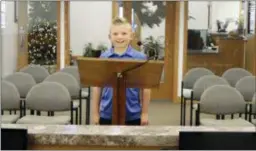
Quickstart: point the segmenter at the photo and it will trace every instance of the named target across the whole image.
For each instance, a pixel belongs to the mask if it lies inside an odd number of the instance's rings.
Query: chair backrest
[[[12,109],[20,109],[20,95],[17,88],[16,87],[13,83],[6,81],[3,80],[1,83],[2,90],[1,95],[1,109],[7,110]]]
[[[198,100],[200,100],[202,93],[208,88],[215,85],[229,85],[229,83],[224,79],[218,76],[214,75],[207,75],[200,77],[195,83],[193,89],[193,99]]]
[[[80,87],[76,79],[71,75],[67,73],[59,72],[57,72],[47,77],[44,81],[51,82],[57,82],[64,85],[68,90],[70,94],[71,97],[74,98],[79,98]]]
[[[214,75],[214,73],[208,69],[204,68],[192,68],[194,69],[190,69],[185,75],[183,79],[184,87],[184,88],[191,89],[193,88],[194,84],[196,81],[198,79],[203,76],[208,75]]]
[[[233,87],[235,87],[236,83],[242,78],[246,76],[253,76],[251,75],[253,74],[248,71],[242,68],[232,68],[227,70],[223,73],[222,77],[226,79],[230,84]]]
[[[71,98],[69,93],[66,87],[56,82],[43,82],[34,86],[29,92],[26,98],[26,108],[41,111],[67,111],[71,109]]]
[[[8,81],[14,84],[17,88],[20,94],[21,99],[22,98],[25,98],[30,89],[35,85],[36,85],[36,83],[34,79],[30,74],[21,72],[18,72],[14,73],[6,77],[4,80]]]
[[[243,96],[246,102],[247,101],[251,101],[255,92],[256,92],[256,76],[247,76],[242,78],[236,83],[235,87]]]
[[[68,66],[64,68],[59,71],[62,72],[70,74],[75,77],[75,80],[76,78],[80,86],[80,78],[79,71],[77,66]]]
[[[35,79],[36,83],[39,83],[43,81],[46,77],[50,75],[48,71],[43,67],[39,65],[30,65],[28,66],[27,66],[21,69],[20,72],[29,73],[27,74],[33,75],[31,76]]]
[[[239,91],[234,88],[230,86],[224,85],[217,85],[213,86],[204,91],[201,97],[200,104],[200,112],[211,114],[220,114],[222,115],[229,114],[244,113],[245,111],[246,102],[245,101]]]

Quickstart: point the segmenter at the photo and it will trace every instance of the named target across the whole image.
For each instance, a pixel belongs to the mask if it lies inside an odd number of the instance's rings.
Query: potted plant
[[[105,45],[101,44],[97,46],[97,48],[94,47],[92,43],[87,43],[89,44],[85,45],[83,56],[86,57],[93,57],[97,58],[100,57],[101,53],[105,51],[107,48]]]
[[[144,45],[144,52],[148,57],[149,58],[154,58],[155,60],[159,60],[161,56],[160,57],[160,52],[164,50],[164,47],[162,43],[160,42],[160,38],[161,38],[163,37],[158,37],[158,39],[155,39],[153,36],[149,36],[148,39],[147,37],[143,43],[144,43],[143,47]]]

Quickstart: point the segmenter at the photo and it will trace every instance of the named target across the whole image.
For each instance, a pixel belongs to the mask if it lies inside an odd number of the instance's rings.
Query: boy
[[[100,58],[108,58],[131,59],[136,59],[145,60],[146,56],[142,53],[134,49],[130,45],[131,41],[133,38],[132,28],[128,21],[122,18],[117,18],[112,21],[112,24],[110,30],[109,38],[112,44],[112,48],[102,54]],[[140,90],[139,88],[127,88],[126,93],[126,125],[148,125],[148,107],[150,99],[150,89],[144,89]],[[93,123],[103,125],[111,125],[112,121],[112,105],[113,89],[109,87],[102,88],[94,87],[92,91],[93,113]]]

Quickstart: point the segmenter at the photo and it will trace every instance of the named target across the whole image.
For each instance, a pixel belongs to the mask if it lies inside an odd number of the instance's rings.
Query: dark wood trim
[[[65,25],[64,23],[65,33],[65,66],[69,66],[70,64],[70,1],[64,1],[64,13],[65,11],[64,16],[65,14],[64,18],[66,19],[64,19]]]
[[[60,69],[61,57],[61,51],[60,53],[61,49],[60,48],[61,44],[61,40],[60,42],[61,38],[61,1],[59,1],[61,0],[57,1],[57,65],[56,70],[58,71]]]

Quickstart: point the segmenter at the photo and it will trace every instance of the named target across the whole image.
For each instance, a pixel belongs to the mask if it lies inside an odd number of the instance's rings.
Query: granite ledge
[[[167,146],[178,146],[178,137],[180,131],[242,131],[255,132],[255,127],[191,127],[169,126],[105,126],[96,126],[92,125],[88,126],[78,125],[34,125],[12,124],[1,124],[1,128],[15,128],[28,129],[29,140],[29,144],[40,145],[72,145],[95,146],[127,146],[131,147],[142,146],[160,146],[158,147]]]

